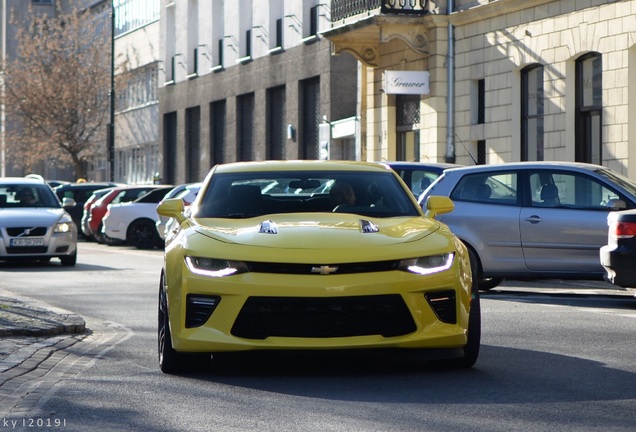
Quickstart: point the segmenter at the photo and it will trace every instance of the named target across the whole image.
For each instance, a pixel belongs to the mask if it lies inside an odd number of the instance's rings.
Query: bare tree
[[[89,12],[74,8],[68,12],[57,8],[54,16],[34,16],[30,25],[21,27],[17,35],[17,55],[13,58],[8,58],[5,67],[5,102],[8,124],[12,125],[6,132],[7,152],[14,161],[20,161],[25,168],[31,169],[37,164],[43,162],[65,166],[72,164],[76,178],[85,177],[87,161],[94,155],[104,155],[106,147],[106,126],[109,120],[110,57],[110,31],[99,31]]]

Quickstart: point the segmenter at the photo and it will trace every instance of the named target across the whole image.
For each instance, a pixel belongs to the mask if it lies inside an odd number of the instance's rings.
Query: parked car
[[[70,198],[74,200],[77,206],[67,209],[77,227],[81,227],[81,221],[83,213],[83,207],[85,203],[96,190],[117,186],[117,183],[105,182],[85,182],[81,183],[75,183],[63,184],[54,188],[56,194],[61,201],[64,198]],[[83,232],[79,235],[83,237]]]
[[[625,210],[610,213],[607,218],[608,229],[607,244],[600,249],[600,261],[605,270],[605,279],[614,284],[623,287],[636,287],[636,239],[636,210]]]
[[[194,183],[190,184],[182,185],[182,189],[180,188],[179,192],[173,194],[173,198],[178,198],[183,200],[185,209],[189,208],[196,198],[201,187],[201,183]],[[165,240],[166,232],[170,229],[172,229],[176,219],[159,215],[159,219],[156,224],[158,234],[162,241]]]
[[[159,293],[159,361],[162,372],[173,373],[189,366],[192,356],[255,350],[403,349],[410,352],[433,353],[456,367],[471,367],[477,359],[480,342],[480,310],[478,294],[472,290],[469,259],[465,247],[444,225],[427,216],[393,170],[381,164],[329,161],[266,161],[216,165],[209,174],[189,212],[185,213],[182,199],[165,199],[158,207],[159,214],[179,220],[178,228],[166,235],[165,266],[162,271]],[[451,211],[452,203],[447,197],[429,199],[427,210],[430,215]],[[317,195],[316,188],[331,183],[331,189]],[[271,184],[284,185],[268,193]],[[338,200],[348,196],[349,203]]]
[[[481,289],[489,289],[497,285],[505,278],[559,278],[602,279],[604,270],[599,261],[599,249],[605,244],[607,236],[607,216],[612,211],[636,208],[636,183],[606,167],[590,164],[563,162],[523,162],[497,165],[481,165],[446,170],[418,200],[423,205],[430,196],[449,196],[456,206],[453,212],[438,216],[465,244],[469,251],[475,275]]]
[[[77,257],[77,240],[78,230],[71,217],[66,211],[76,205],[72,199],[64,198],[61,203],[49,185],[37,179],[19,178],[0,178],[0,260],[34,260],[44,262],[57,257],[63,266],[75,266]]]
[[[388,162],[383,162],[396,171],[416,197],[422,193],[442,174],[445,169],[459,167],[462,165],[447,163],[421,162],[393,161]]]
[[[108,205],[131,202],[143,196],[151,191],[161,187],[158,185],[147,185],[133,186],[125,185],[112,188],[107,193],[102,196],[91,206],[85,210],[82,221],[86,220],[86,224],[91,237],[95,239],[98,243],[105,243],[109,240],[102,235],[102,220],[107,211]]]
[[[95,203],[103,196],[112,190],[112,188],[105,188],[94,191],[93,193],[84,204],[80,228],[83,235],[85,239],[90,240],[96,240],[90,230],[88,218],[90,210]]]
[[[158,215],[156,211],[157,205],[174,187],[170,186],[161,186],[133,201],[108,205],[107,211],[102,220],[102,234],[105,238],[105,242],[111,245],[125,242],[139,249],[148,249],[163,246],[156,229],[156,223],[158,219]]]

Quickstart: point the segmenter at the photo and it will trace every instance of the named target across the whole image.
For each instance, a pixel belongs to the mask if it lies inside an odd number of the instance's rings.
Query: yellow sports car
[[[269,161],[232,163],[215,166],[208,175],[195,202],[186,211],[180,199],[165,200],[158,207],[158,214],[177,219],[166,236],[165,259],[159,290],[158,341],[160,370],[169,374],[187,369],[193,354],[215,354],[255,350],[406,349],[430,353],[456,367],[471,367],[476,362],[480,344],[480,303],[473,283],[467,250],[445,225],[433,219],[433,215],[453,211],[453,202],[445,197],[429,197],[425,214],[399,176],[388,166],[372,163],[336,161]]]

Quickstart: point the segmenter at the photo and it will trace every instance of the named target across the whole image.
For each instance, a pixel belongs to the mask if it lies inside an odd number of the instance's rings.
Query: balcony
[[[434,2],[430,0],[331,0],[331,29],[320,34],[331,41],[335,55],[346,50],[367,66],[377,67],[380,56],[380,44],[398,38],[404,41],[415,51],[423,55],[429,55],[429,29],[436,26],[437,11]]]
[[[430,0],[332,0],[331,7],[331,14],[332,22],[336,22],[357,15],[366,13],[370,14],[375,11],[379,11],[382,14],[426,15],[430,13]]]

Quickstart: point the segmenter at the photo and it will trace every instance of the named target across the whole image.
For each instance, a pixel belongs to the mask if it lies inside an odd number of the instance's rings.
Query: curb
[[[0,337],[23,336],[33,336],[37,337],[67,334],[80,334],[85,332],[86,328],[86,323],[80,316],[60,309],[38,307],[31,301],[27,301],[11,297],[0,296]]]

